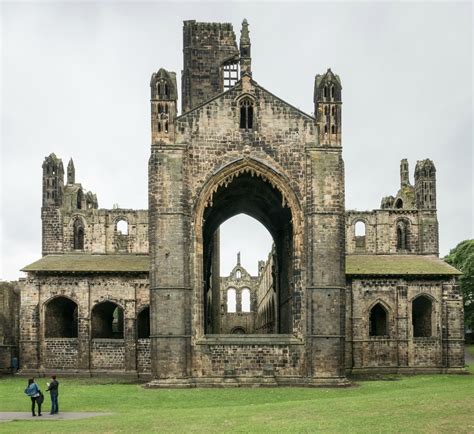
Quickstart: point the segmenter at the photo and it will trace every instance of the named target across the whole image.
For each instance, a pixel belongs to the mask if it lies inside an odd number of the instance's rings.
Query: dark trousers
[[[58,395],[56,394],[51,393],[50,398],[51,396],[51,414],[55,414],[58,413]]]
[[[35,415],[35,403],[37,404],[38,410],[38,414],[41,415],[41,405],[39,401],[38,402],[39,397],[31,397],[32,407],[31,406],[32,414],[33,415]]]

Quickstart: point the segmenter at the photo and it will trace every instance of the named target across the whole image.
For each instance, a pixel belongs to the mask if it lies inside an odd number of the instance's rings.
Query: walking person
[[[41,411],[41,405],[43,400],[43,396],[41,391],[38,385],[35,383],[34,378],[30,378],[28,381],[28,386],[25,390],[25,394],[28,395],[31,399],[32,406],[31,408],[33,417],[36,416],[35,411],[35,404],[37,405],[38,409],[38,416],[42,416]]]
[[[56,379],[56,375],[52,375],[51,378],[51,383],[47,383],[47,389],[50,393],[51,403],[51,410],[50,414],[57,414],[58,412],[58,393],[59,383]]]

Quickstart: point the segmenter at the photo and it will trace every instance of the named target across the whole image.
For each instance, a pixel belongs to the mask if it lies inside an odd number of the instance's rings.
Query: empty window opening
[[[400,198],[398,198],[395,203],[395,208],[400,209],[404,208],[403,207],[403,200]]]
[[[327,115],[328,115],[329,111],[328,106],[325,106],[324,109],[324,114]]]
[[[412,313],[413,335],[415,337],[432,337],[432,303],[430,299],[424,296],[418,296],[412,303]]]
[[[161,113],[159,114],[163,113],[163,107],[161,103],[159,103],[158,106],[158,113]]]
[[[123,309],[116,304],[108,301],[98,304],[93,308],[91,316],[91,334],[92,338],[123,339],[124,323],[124,318]]]
[[[383,306],[379,302],[370,310],[369,321],[370,322],[369,329],[369,336],[388,336],[387,329],[387,313]]]
[[[328,126],[326,123],[324,127],[324,131],[327,135],[328,131]]]
[[[335,134],[336,132],[336,127],[334,124],[331,126],[331,130],[332,134]]]
[[[244,288],[241,293],[241,300],[242,312],[248,313],[251,312],[251,306],[250,291],[248,288]]]
[[[239,64],[237,63],[230,63],[225,65],[224,65],[222,70],[223,82],[223,89],[224,91],[228,90],[234,86],[236,86],[235,85],[239,78]]]
[[[139,314],[137,318],[137,335],[139,339],[143,339],[150,338],[150,311],[149,307],[145,307]]]
[[[333,84],[331,87],[331,98],[334,98],[335,94],[335,89]]]
[[[168,133],[168,123],[166,120],[165,125],[164,132],[167,133]]]
[[[68,298],[64,297],[56,297],[47,303],[45,311],[45,338],[78,338],[78,307],[76,303]]]
[[[157,88],[159,96],[160,94],[161,96],[162,90],[162,88],[161,83],[158,83]]]
[[[82,209],[83,195],[82,189],[79,189],[77,195],[77,209]]]
[[[241,327],[234,327],[236,328],[232,329],[231,333],[234,334],[246,334],[244,329]]]
[[[116,230],[118,235],[128,235],[128,224],[126,220],[122,219],[120,220],[118,220],[116,224]]]
[[[365,248],[366,244],[366,224],[362,221],[357,221],[354,228],[355,234],[355,240],[356,248]]]
[[[236,311],[237,302],[236,297],[236,290],[231,288],[227,290],[227,312],[230,313],[235,313]]]
[[[327,98],[328,96],[328,90],[327,86],[324,86],[323,94],[324,98]]]
[[[253,127],[253,103],[250,99],[246,98],[240,102],[240,128],[245,129],[252,129]]]
[[[167,83],[165,83],[164,86],[164,93],[167,98],[169,95],[169,88]]]
[[[161,122],[158,122],[158,132],[161,132],[162,130]]]
[[[335,116],[336,114],[336,108],[337,107],[333,106],[331,112],[332,110],[332,115]]]
[[[404,250],[408,250],[408,225],[403,221],[399,221],[397,224],[397,250],[401,251]]]
[[[76,250],[83,250],[84,248],[84,229],[83,224],[81,219],[77,218],[74,222],[73,229],[73,248]]]
[[[235,274],[236,278],[237,279],[241,279],[242,275],[240,270],[237,270]]]

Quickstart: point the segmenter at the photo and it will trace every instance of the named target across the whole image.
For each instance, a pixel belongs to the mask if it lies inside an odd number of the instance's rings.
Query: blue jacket
[[[26,394],[31,397],[35,397],[39,396],[39,392],[40,390],[37,384],[35,383],[31,383],[25,390],[25,394]]]

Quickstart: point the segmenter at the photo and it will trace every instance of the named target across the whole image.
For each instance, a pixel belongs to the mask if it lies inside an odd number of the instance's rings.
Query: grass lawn
[[[316,431],[335,432],[441,432],[474,433],[474,375],[425,375],[399,378],[394,381],[370,381],[360,382],[358,387],[346,389],[267,388],[163,390],[147,390],[136,384],[121,384],[111,379],[60,379],[60,411],[93,411],[114,412],[113,416],[71,421],[58,421],[46,423],[42,421],[14,421],[0,424],[0,432],[149,432],[153,431],[189,433],[196,432],[217,433],[234,431],[241,432],[312,432]],[[0,411],[29,411],[30,401],[23,393],[27,380],[16,378],[0,378]],[[45,397],[45,410],[49,410],[49,396]],[[38,379],[40,386],[44,387],[46,379]],[[474,365],[469,368],[474,374]]]

